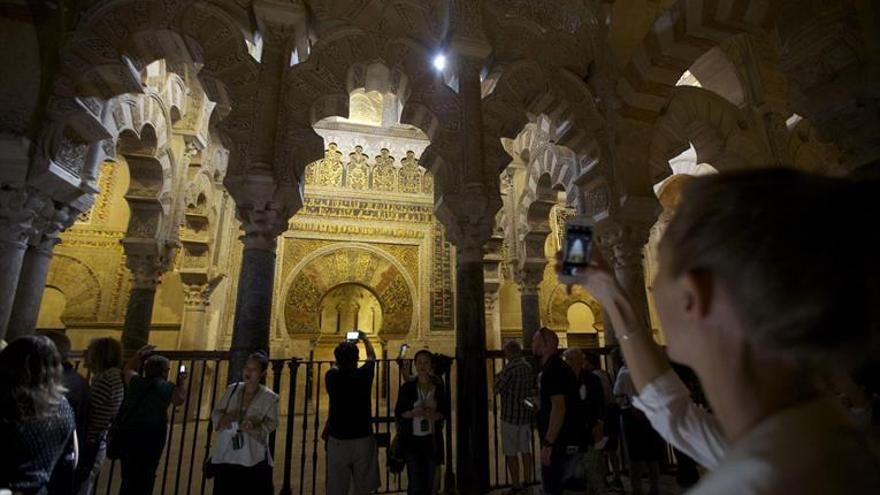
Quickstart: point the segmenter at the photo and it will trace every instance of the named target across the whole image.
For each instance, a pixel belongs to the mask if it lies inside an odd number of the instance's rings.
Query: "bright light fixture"
[[[434,57],[433,61],[433,65],[436,70],[441,71],[445,70],[446,64],[446,58],[443,54],[439,54]]]

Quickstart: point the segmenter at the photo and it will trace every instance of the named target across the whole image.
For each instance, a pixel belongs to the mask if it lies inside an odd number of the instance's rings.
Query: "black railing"
[[[280,396],[279,426],[270,439],[270,451],[274,459],[274,486],[281,495],[324,494],[326,459],[321,433],[327,418],[328,402],[322,379],[333,362],[292,358],[271,360],[266,384]],[[180,365],[187,365],[187,396],[183,405],[171,409],[165,451],[159,465],[154,495],[203,495],[212,491],[212,481],[204,477],[202,467],[211,451],[214,430],[209,415],[225,391],[229,369],[229,352],[184,352],[160,352],[172,361],[172,382]],[[395,431],[393,409],[402,380],[402,372],[395,361],[384,356],[377,361],[373,397],[374,433],[380,446],[379,459],[381,485],[377,494],[406,492],[406,474],[394,475],[388,470],[386,450]],[[499,399],[492,388],[493,378],[505,364],[502,353],[491,350],[487,355],[487,370],[490,401],[486,406],[489,421],[490,487],[497,488],[508,486],[509,480],[501,448]],[[117,462],[106,460],[95,487],[94,495],[116,495],[121,482],[120,467]],[[446,420],[446,462],[443,468],[444,492],[452,494],[454,487],[454,409],[452,417]],[[455,405],[455,363],[444,377]],[[78,370],[87,376],[77,356],[73,361]],[[534,479],[538,479],[537,466],[533,466]],[[532,442],[537,453],[537,435]]]

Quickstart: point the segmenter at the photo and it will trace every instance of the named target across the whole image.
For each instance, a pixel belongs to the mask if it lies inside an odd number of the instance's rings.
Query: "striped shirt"
[[[94,376],[92,382],[87,431],[87,441],[92,442],[98,442],[107,431],[115,418],[122,403],[124,395],[124,386],[121,371],[117,368],[112,368]]]
[[[531,424],[533,412],[525,406],[524,401],[534,390],[534,374],[531,366],[522,356],[507,363],[495,379],[495,393],[501,395],[501,419],[508,423],[518,425]]]

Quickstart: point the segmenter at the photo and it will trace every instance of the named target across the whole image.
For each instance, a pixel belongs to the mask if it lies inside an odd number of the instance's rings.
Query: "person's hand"
[[[610,267],[597,247],[592,249],[590,261],[586,267],[575,268],[570,275],[563,272],[563,255],[560,250],[556,255],[556,272],[561,281],[566,284],[570,293],[573,284],[582,286],[602,303],[606,304],[622,291]]]
[[[418,408],[414,408],[412,411],[413,418],[421,418],[425,415],[425,411],[423,408],[419,407]]]
[[[551,464],[552,446],[544,446],[541,450],[541,462],[543,466],[549,467]]]
[[[142,359],[153,353],[156,348],[156,346],[155,345],[147,344],[139,349],[136,354]]]

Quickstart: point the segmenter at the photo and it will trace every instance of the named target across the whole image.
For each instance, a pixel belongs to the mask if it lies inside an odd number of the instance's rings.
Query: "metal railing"
[[[279,426],[270,438],[269,448],[274,460],[274,486],[281,495],[324,494],[326,458],[321,432],[327,418],[329,399],[323,386],[324,376],[333,363],[329,361],[290,359],[271,359],[265,384],[279,395]],[[172,368],[170,380],[174,381],[180,364],[187,366],[187,395],[183,405],[171,408],[165,450],[158,469],[154,495],[203,495],[212,491],[213,481],[204,477],[202,468],[211,451],[214,430],[209,416],[226,389],[229,370],[229,352],[159,352],[171,360]],[[383,356],[377,363],[373,386],[372,406],[374,431],[379,447],[380,487],[377,494],[406,492],[406,474],[394,475],[388,470],[386,450],[395,431],[394,406],[403,377],[396,362]],[[486,361],[490,402],[486,406],[489,423],[490,487],[497,488],[510,486],[501,446],[500,423],[500,400],[493,390],[493,378],[503,367],[504,359],[500,351],[489,351]],[[453,407],[452,416],[445,421],[446,455],[443,477],[445,493],[453,493],[455,437],[453,433],[455,412]],[[117,494],[121,481],[120,464],[106,459],[95,487],[94,495]],[[454,406],[456,393],[455,376],[456,370],[454,362],[444,378]],[[80,368],[80,357],[76,356],[73,363],[81,373],[87,376],[87,370]],[[538,452],[538,438],[534,434],[533,451]],[[539,479],[537,466],[533,466],[534,479]]]

